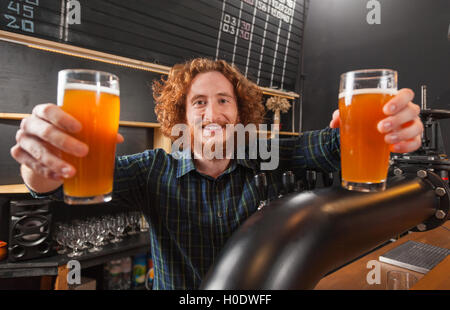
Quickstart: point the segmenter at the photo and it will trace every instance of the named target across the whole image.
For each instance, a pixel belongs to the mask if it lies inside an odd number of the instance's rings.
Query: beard
[[[203,122],[190,127],[191,143],[191,149],[197,157],[209,159],[217,159],[232,158],[235,148],[235,143],[236,143],[234,127],[237,123],[218,122],[214,123],[210,122]],[[229,141],[233,139],[235,141]]]

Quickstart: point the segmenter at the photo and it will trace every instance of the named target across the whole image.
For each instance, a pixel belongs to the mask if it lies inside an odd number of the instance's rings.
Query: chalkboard
[[[170,66],[188,59],[200,56],[225,59],[239,67],[243,73],[261,86],[277,88],[289,91],[295,91],[300,67],[305,10],[308,0],[197,0],[193,1],[179,0],[77,0],[46,1],[40,0],[5,0],[0,2],[0,29],[19,33],[154,63]]]
[[[0,65],[0,106],[1,112],[30,113],[35,104],[49,102],[56,103],[57,75],[59,70],[70,68],[80,68],[106,71],[117,75],[120,79],[121,99],[121,120],[152,122],[157,122],[155,113],[151,87],[152,82],[161,78],[160,74],[114,65],[102,63],[90,60],[57,53],[53,53],[8,42],[0,41],[0,54],[1,58]]]

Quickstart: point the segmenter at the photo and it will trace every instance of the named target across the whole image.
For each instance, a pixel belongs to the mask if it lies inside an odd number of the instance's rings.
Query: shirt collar
[[[237,164],[241,165],[245,167],[253,170],[256,171],[258,170],[257,163],[257,161],[256,160],[248,159],[238,159],[236,160]]]
[[[190,149],[185,150],[176,152],[171,155],[178,160],[177,173],[176,177],[179,178],[194,170],[196,170],[195,166]],[[239,165],[251,169],[255,172],[258,170],[256,160],[246,159],[237,159],[232,161],[230,167],[224,172],[230,173],[235,170],[236,166]]]
[[[183,176],[195,169],[194,161],[192,160],[192,156],[189,148],[185,150],[176,152],[172,154],[173,157],[178,160],[177,173],[176,177],[178,178]]]

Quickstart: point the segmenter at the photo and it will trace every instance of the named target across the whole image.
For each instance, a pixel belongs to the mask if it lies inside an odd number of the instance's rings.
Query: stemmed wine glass
[[[149,230],[147,221],[144,215],[140,212],[139,211],[137,215],[139,219],[140,232],[147,232]]]
[[[82,241],[83,236],[79,225],[74,225],[69,227],[67,231],[68,235],[67,234],[68,245],[73,251],[70,253],[66,255],[69,257],[75,257],[80,256],[84,253],[81,250],[83,243],[83,239]]]
[[[125,221],[126,219],[126,225],[129,229],[127,233],[129,234],[127,235],[133,235],[137,234],[137,230],[135,228],[136,226],[134,221],[133,212],[129,212],[126,216]]]
[[[68,225],[64,223],[55,223],[55,226],[54,239],[59,246],[57,250],[57,254],[66,254],[68,250],[67,242],[68,230],[67,232],[68,226]]]
[[[89,220],[84,220],[79,223],[79,226],[82,239],[82,245],[81,249],[83,250],[91,248],[90,247],[89,239],[90,233],[90,229],[89,231],[90,225],[90,224]]]
[[[114,235],[116,240],[119,240],[116,242],[122,241],[122,237],[126,226],[123,214],[118,214],[114,219],[114,230],[113,235]]]
[[[99,219],[99,224],[100,222],[101,229],[103,236],[103,241],[99,244],[103,246],[109,244],[110,242],[110,234],[107,221],[108,221],[108,218],[105,216],[101,216]]]
[[[102,242],[105,236],[105,230],[102,224],[99,220],[95,220],[97,221],[93,221],[91,225],[88,229],[89,233],[89,242],[94,245],[90,250],[89,248],[89,252],[97,252],[102,250]]]
[[[117,243],[121,241],[118,237],[116,225],[116,220],[115,218],[111,216],[107,216],[106,223],[109,234],[113,235],[114,238],[109,241],[112,243]]]

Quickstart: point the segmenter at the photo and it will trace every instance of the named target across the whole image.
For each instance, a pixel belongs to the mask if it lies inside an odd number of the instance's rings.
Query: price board
[[[178,0],[3,0],[0,3],[0,29],[117,55],[168,66],[197,57],[221,58],[233,63],[247,76],[261,86],[291,91],[295,90],[299,68],[305,17],[309,0],[198,0],[192,1]]]

